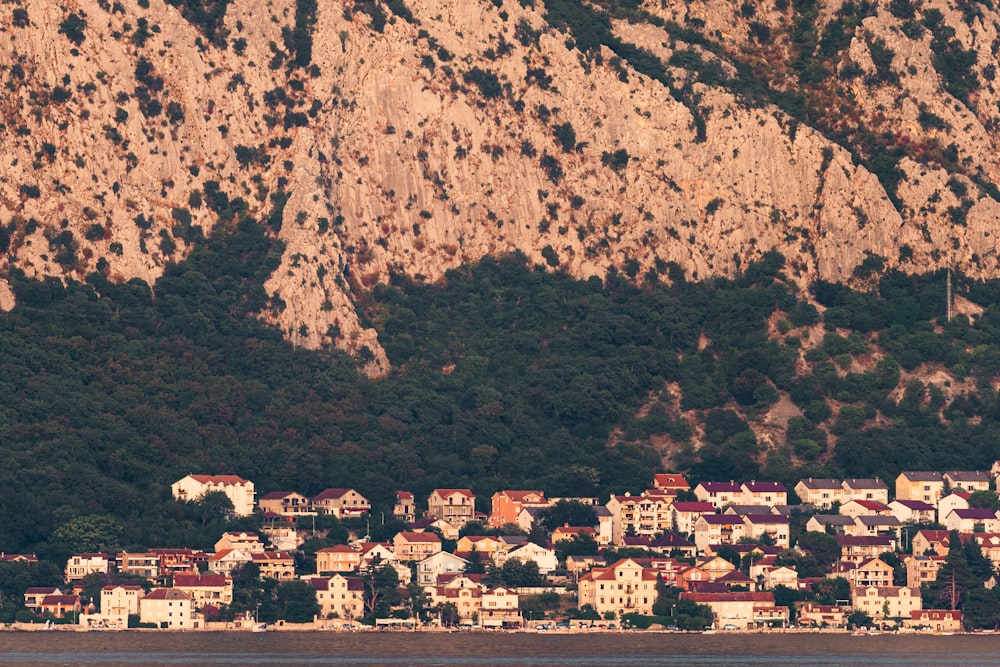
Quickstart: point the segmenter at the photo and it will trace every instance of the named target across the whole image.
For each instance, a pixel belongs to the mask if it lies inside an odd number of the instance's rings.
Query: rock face
[[[612,266],[638,280],[680,268],[690,280],[733,273],[772,248],[784,254],[794,280],[851,280],[859,266],[922,271],[951,265],[974,277],[1000,276],[995,233],[1000,211],[999,95],[993,86],[1000,40],[1000,11],[972,2],[879,3],[863,11],[851,3],[650,2],[611,22],[606,42],[583,50],[543,2],[427,0],[319,4],[278,0],[264,4],[241,0],[194,15],[157,0],[129,2],[26,0],[0,7],[0,75],[7,90],[0,100],[0,221],[1,269],[80,279],[96,269],[119,281],[137,277],[151,282],[219,222],[213,192],[240,201],[260,220],[271,218],[286,246],[283,262],[265,286],[284,307],[265,314],[299,345],[342,347],[359,356],[373,375],[389,367],[374,331],[362,327],[354,306],[357,296],[394,272],[429,281],[487,254],[521,250],[535,263],[583,277],[604,276]]]

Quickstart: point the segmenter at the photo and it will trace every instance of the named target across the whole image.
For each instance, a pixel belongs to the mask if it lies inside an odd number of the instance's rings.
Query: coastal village
[[[173,499],[189,503],[210,494],[226,494],[234,517],[259,516],[260,532],[225,532],[210,553],[184,548],[158,548],[139,553],[75,553],[65,563],[64,586],[25,589],[24,605],[33,617],[13,625],[21,628],[214,630],[315,629],[333,630],[454,628],[553,631],[572,629],[622,630],[629,628],[690,629],[699,627],[682,621],[680,610],[709,613],[702,628],[717,631],[770,630],[787,627],[845,629],[859,624],[884,629],[951,633],[964,629],[955,595],[925,609],[920,586],[935,581],[955,547],[974,543],[995,573],[1000,562],[1000,510],[995,508],[998,464],[990,471],[905,471],[892,484],[880,479],[801,479],[791,490],[774,481],[690,481],[680,474],[655,474],[652,488],[608,498],[547,498],[541,490],[501,490],[492,495],[489,513],[477,511],[477,498],[468,488],[436,489],[421,502],[409,491],[398,490],[392,518],[406,526],[387,541],[372,541],[363,533],[304,557],[299,547],[316,532],[316,517],[370,521],[371,504],[358,489],[332,487],[310,498],[294,491],[274,491],[257,496],[253,482],[234,475],[190,474],[171,485]],[[249,570],[262,579],[305,582],[316,599],[312,619],[262,621],[250,611],[221,621],[220,611],[234,602],[234,581]],[[401,590],[385,617],[376,617],[377,574],[391,571],[391,583]],[[560,517],[559,510],[582,512],[593,519],[585,525],[560,524],[545,531],[539,522]],[[806,559],[823,562],[818,550],[834,548],[831,565],[822,573],[799,571]],[[88,600],[82,582],[97,575],[107,583]],[[658,615],[657,601],[667,597],[674,601],[670,618]],[[3,554],[3,561],[38,561],[32,554]],[[527,573],[527,581],[501,583],[509,572]],[[424,604],[415,610],[413,592],[419,591]]]

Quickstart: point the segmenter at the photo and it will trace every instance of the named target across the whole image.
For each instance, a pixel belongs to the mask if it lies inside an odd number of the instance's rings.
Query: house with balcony
[[[479,616],[481,609],[482,597],[486,587],[480,583],[483,575],[456,575],[452,576],[442,575],[439,579],[439,583],[435,586],[425,588],[434,606],[450,603],[455,605],[461,625],[475,625],[475,621]]]
[[[856,516],[854,522],[854,527],[847,533],[857,536],[889,536],[898,539],[900,535],[901,525],[900,521],[894,516],[876,515],[870,516]]]
[[[128,628],[128,616],[139,614],[140,601],[145,595],[145,590],[139,585],[110,585],[102,588],[100,596],[100,611],[99,618],[108,626],[122,628]]]
[[[672,527],[672,497],[660,494],[634,496],[628,493],[622,495],[612,495],[605,506],[611,515],[612,529],[612,544],[622,545],[625,535],[654,536]]]
[[[420,533],[409,531],[402,531],[393,537],[393,551],[397,560],[407,562],[420,561],[441,551],[443,546],[441,540],[436,533]]]
[[[293,517],[314,514],[310,499],[302,494],[292,491],[274,491],[260,497],[258,503],[261,510],[267,515],[286,517]]]
[[[945,562],[945,556],[931,555],[904,555],[903,559],[907,572],[907,585],[911,587],[917,587],[934,582],[937,578],[938,572],[941,567]]]
[[[623,559],[603,568],[595,568],[581,576],[578,583],[578,607],[589,604],[601,615],[612,614],[617,617],[627,613],[636,613],[646,615],[652,614],[652,606],[657,597],[657,571],[644,567],[634,559]]]
[[[264,553],[246,551],[241,548],[235,549],[222,549],[213,554],[209,557],[208,566],[209,571],[216,574],[226,575],[230,575],[236,570],[251,562],[253,553]]]
[[[853,588],[858,587],[865,588],[873,586],[880,587],[888,587],[893,585],[894,568],[878,558],[871,558],[856,564],[848,573],[847,579]]]
[[[881,553],[894,552],[896,548],[896,539],[886,536],[860,536],[840,535],[835,538],[841,548],[841,560],[855,564],[873,558],[877,558]]]
[[[334,516],[339,519],[358,517],[368,514],[371,510],[371,505],[368,499],[352,488],[327,488],[311,499],[312,508],[319,514]]]
[[[64,580],[68,583],[78,581],[91,574],[109,574],[114,570],[115,558],[109,554],[98,552],[72,554],[68,560],[64,570]]]
[[[24,602],[24,606],[39,615],[42,601],[45,597],[55,595],[65,595],[66,593],[61,589],[57,587],[29,587],[25,592],[23,596]]]
[[[416,566],[417,584],[424,587],[437,585],[438,577],[442,575],[455,575],[463,573],[468,563],[466,559],[446,551],[440,551],[419,561]]]
[[[810,603],[804,603],[798,608],[797,621],[800,626],[804,626],[838,628],[845,626],[845,608],[837,605],[822,605]]]
[[[261,577],[275,579],[281,581],[287,581],[295,578],[294,567],[294,559],[290,553],[283,551],[268,551],[261,553],[255,553],[251,554],[251,561],[259,567]]]
[[[347,545],[334,545],[316,550],[316,568],[318,574],[331,573],[340,573],[353,572],[359,569],[361,562],[361,552]]]
[[[475,519],[475,497],[470,489],[435,489],[428,498],[428,508],[426,516],[446,521],[454,526],[461,527]]]
[[[159,555],[153,552],[135,553],[122,552],[117,556],[118,566],[118,571],[124,574],[143,578],[152,581],[156,581],[161,575],[161,559]]]

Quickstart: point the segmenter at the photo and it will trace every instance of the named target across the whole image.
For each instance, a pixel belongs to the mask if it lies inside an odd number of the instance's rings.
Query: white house
[[[417,583],[423,587],[436,585],[439,574],[456,574],[464,572],[469,562],[465,559],[446,551],[440,551],[417,562]]]
[[[511,550],[507,554],[507,560],[515,559],[524,562],[532,561],[536,563],[541,574],[545,575],[556,569],[558,565],[558,560],[555,551],[538,545],[531,542],[527,542]]]
[[[174,499],[184,502],[196,501],[206,494],[213,492],[222,492],[229,498],[233,505],[233,513],[238,516],[248,516],[254,512],[254,506],[255,492],[254,483],[234,475],[213,475],[189,474],[171,485],[172,494]]]

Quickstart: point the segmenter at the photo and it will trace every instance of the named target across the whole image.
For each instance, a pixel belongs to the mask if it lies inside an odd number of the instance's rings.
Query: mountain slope
[[[262,314],[297,344],[315,348],[335,344],[360,356],[372,375],[384,372],[388,363],[373,328],[363,326],[354,307],[359,295],[396,272],[427,281],[486,255],[521,250],[532,262],[583,277],[604,275],[612,267],[638,280],[649,271],[695,278],[733,274],[772,248],[788,258],[788,276],[797,281],[863,279],[873,271],[957,266],[973,278],[999,274],[993,227],[1000,214],[996,70],[999,11],[989,3],[907,2],[671,2],[586,5],[565,0],[461,3],[450,0],[336,3],[299,2],[187,4],[29,1],[5,5],[0,14],[3,79],[0,197],[4,265],[32,275],[83,277],[96,269],[118,283],[137,276],[150,283],[210,231],[243,209],[267,223],[286,246],[281,265],[265,285],[271,297]]]

